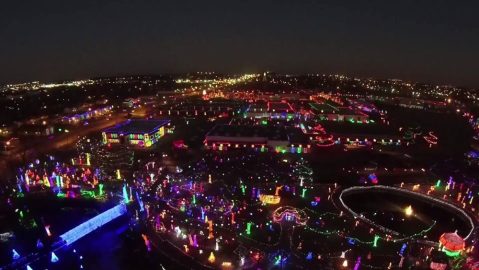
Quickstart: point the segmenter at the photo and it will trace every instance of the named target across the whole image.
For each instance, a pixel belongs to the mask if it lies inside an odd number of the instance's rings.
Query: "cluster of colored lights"
[[[100,175],[99,170],[88,165],[84,166],[76,166],[58,162],[52,157],[48,161],[41,162],[38,160],[31,164],[27,167],[19,170],[19,174],[17,177],[17,183],[19,194],[23,192],[33,192],[47,188],[61,198],[77,198],[75,197],[102,199],[104,196],[104,185],[100,182],[102,177]],[[87,154],[87,164],[90,163],[89,158]]]
[[[280,207],[276,209],[273,213],[273,221],[278,223],[286,221],[287,222],[293,222],[297,224],[298,225],[306,225],[307,222],[309,218],[308,217],[306,213],[302,210],[288,206],[283,206],[285,207]]]

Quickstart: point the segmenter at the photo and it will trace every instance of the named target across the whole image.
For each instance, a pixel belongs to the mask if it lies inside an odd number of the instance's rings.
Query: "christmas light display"
[[[378,241],[380,238],[377,234],[376,236],[375,234],[373,242],[373,247],[377,247]]]
[[[50,261],[53,263],[55,263],[59,261],[59,258],[57,256],[54,252],[51,252],[51,257]]]
[[[127,204],[130,202],[129,196],[128,196],[126,184],[124,184],[122,188],[122,190],[123,202]]]
[[[276,209],[273,213],[273,221],[276,222],[293,222],[297,224],[298,225],[306,225],[307,222],[309,218],[305,212],[299,209],[293,208],[295,207],[286,206],[284,207],[280,207]]]
[[[276,204],[280,203],[281,197],[276,195],[271,195],[261,194],[259,200],[264,204]]]
[[[65,233],[60,236],[62,240],[66,245],[70,245],[91,232],[113,220],[123,215],[127,212],[126,206],[124,204],[120,204],[96,216]]]
[[[445,233],[440,236],[439,242],[441,250],[447,255],[451,257],[454,257],[460,255],[465,249],[465,243],[464,239],[460,237],[457,233]]]
[[[20,257],[19,253],[14,249],[12,251],[12,260],[18,260]]]
[[[436,223],[429,224],[419,232],[409,235],[391,234],[357,216],[351,215],[347,208],[340,204],[343,191],[339,184],[325,184],[316,182],[306,161],[298,157],[272,155],[265,157],[266,162],[258,161],[254,153],[249,157],[225,153],[222,157],[208,154],[198,162],[182,166],[178,171],[167,171],[149,161],[145,163],[144,168],[130,175],[121,171],[122,182],[113,181],[108,184],[91,176],[96,173],[94,164],[86,170],[85,166],[72,166],[85,181],[85,188],[78,192],[84,198],[120,195],[125,203],[135,200],[130,206],[134,218],[140,219],[146,216],[145,222],[153,227],[151,232],[201,264],[224,268],[249,267],[256,263],[262,266],[268,263],[287,268],[292,265],[288,260],[289,256],[295,255],[294,262],[320,267],[332,261],[337,268],[356,269],[363,268],[386,269],[392,260],[385,261],[381,256],[371,258],[367,251],[384,250],[386,254],[409,256],[405,251],[404,243],[423,238]],[[64,185],[70,187],[76,178],[68,174],[47,172],[47,178],[51,189],[61,185],[60,176],[65,178]],[[43,173],[27,173],[32,187],[38,182],[43,187],[47,186],[44,175]],[[278,251],[267,252],[280,245],[284,236],[294,248],[291,252]],[[464,188],[460,200],[470,204],[473,196]],[[145,235],[143,239],[148,251],[155,238]],[[341,245],[341,250],[335,250],[318,243],[323,242]],[[240,166],[244,164],[258,163],[257,168],[247,171]],[[154,194],[148,200],[142,201],[142,194]],[[253,251],[249,254],[241,251],[243,246]],[[428,186],[423,184],[414,193],[422,191]],[[115,184],[115,194],[106,189]],[[71,198],[64,188],[60,192]],[[257,260],[255,248],[261,254]],[[239,164],[237,168],[232,168],[231,164]],[[109,175],[115,178],[115,171]],[[233,175],[230,170],[238,170]]]
[[[119,124],[114,127],[106,129],[102,132],[103,144],[118,144],[126,142],[126,143],[137,146],[146,148],[150,147],[157,142],[160,138],[164,136],[166,132],[165,127],[169,124],[169,120],[129,120],[125,122]]]
[[[214,253],[212,252],[211,252],[208,258],[208,260],[211,264],[215,263],[216,258],[215,257]]]
[[[247,223],[246,234],[249,235],[251,234],[251,228],[253,224],[252,222],[249,222]]]

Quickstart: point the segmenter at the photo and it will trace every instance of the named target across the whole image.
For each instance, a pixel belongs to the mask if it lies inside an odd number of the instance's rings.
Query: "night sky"
[[[137,1],[130,0],[72,1],[59,0],[33,1],[2,1],[0,8],[0,82],[13,82],[35,80],[45,81],[122,74],[154,74],[168,72],[212,71],[223,72],[261,72],[265,70],[294,73],[338,73],[366,77],[393,78],[479,87],[479,1],[376,1],[262,0],[214,1],[203,0]]]

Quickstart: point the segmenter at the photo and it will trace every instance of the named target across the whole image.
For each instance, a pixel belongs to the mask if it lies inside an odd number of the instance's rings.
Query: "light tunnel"
[[[101,227],[113,220],[125,214],[127,211],[126,205],[122,203],[110,209],[103,212],[92,218],[84,222],[63,234],[60,237],[64,244],[69,245],[75,242],[88,234]]]

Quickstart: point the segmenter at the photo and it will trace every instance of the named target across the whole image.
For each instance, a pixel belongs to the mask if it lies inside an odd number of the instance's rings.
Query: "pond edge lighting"
[[[420,193],[401,188],[379,185],[374,186],[358,186],[352,187],[342,190],[339,196],[339,200],[343,207],[355,217],[360,219],[389,233],[396,234],[398,233],[383,226],[379,225],[364,217],[358,214],[346,205],[343,199],[343,194],[354,191],[362,191],[374,189],[380,190],[380,189],[409,194],[409,195],[422,197],[422,198],[433,201],[443,206],[451,208],[457,211],[463,215],[469,223],[471,228],[468,234],[463,238],[466,240],[471,236],[476,227],[474,222],[470,216],[463,210],[457,206],[448,202]]]

